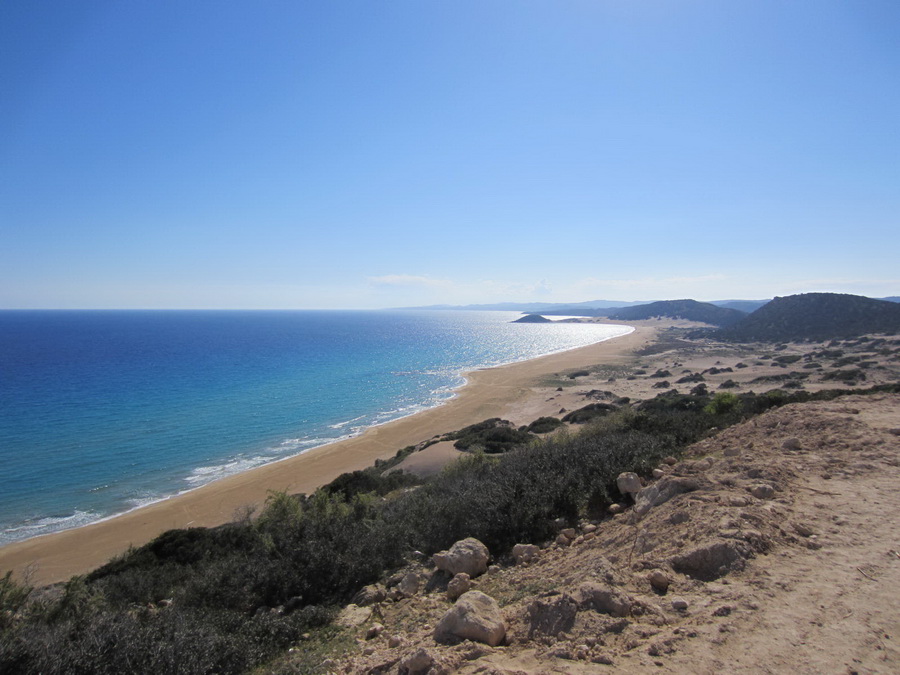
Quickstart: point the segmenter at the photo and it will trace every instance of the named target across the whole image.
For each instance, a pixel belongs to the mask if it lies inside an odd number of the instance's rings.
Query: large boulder
[[[444,551],[434,554],[433,561],[438,570],[442,570],[452,576],[461,573],[467,574],[472,578],[479,576],[487,571],[489,556],[489,552],[486,546],[478,540],[470,537],[456,542],[448,551]]]
[[[506,634],[506,625],[499,607],[494,599],[479,591],[468,591],[459,598],[453,607],[444,616],[437,625],[434,632],[435,641],[442,643],[451,643],[467,639],[487,644],[493,648],[502,642]]]

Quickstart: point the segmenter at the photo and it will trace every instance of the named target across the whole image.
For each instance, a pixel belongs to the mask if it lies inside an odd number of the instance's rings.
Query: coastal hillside
[[[688,329],[669,327],[624,360],[584,363],[584,368],[545,373],[530,383],[534,396],[494,417],[448,433],[423,433],[422,441],[362,470],[346,472],[309,495],[274,492],[258,514],[244,513],[225,526],[171,530],[88,574],[57,585],[33,589],[0,570],[0,673],[271,673],[275,674],[386,673],[401,675],[475,673],[718,672],[758,672],[762,662],[801,672],[824,672],[836,663],[856,672],[897,672],[900,654],[888,638],[873,648],[871,635],[894,635],[900,613],[885,589],[900,585],[900,556],[896,551],[900,449],[900,339],[791,344],[782,349],[688,338]],[[785,639],[802,629],[803,640]]]
[[[745,313],[738,310],[701,302],[689,299],[661,301],[613,311],[606,314],[610,319],[626,321],[631,320],[643,320],[661,317],[700,322],[722,327],[731,325],[746,317]]]
[[[822,340],[851,337],[873,333],[895,334],[900,328],[900,304],[849,294],[821,293],[809,293],[776,298],[740,321],[717,332],[715,336],[721,339],[732,341],[767,341]]]

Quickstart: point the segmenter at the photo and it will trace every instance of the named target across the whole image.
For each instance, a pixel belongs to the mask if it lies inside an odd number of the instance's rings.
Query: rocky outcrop
[[[499,607],[494,599],[479,591],[469,591],[461,596],[453,607],[444,616],[437,625],[434,632],[435,641],[442,643],[450,643],[467,639],[486,644],[494,647],[502,642],[506,634],[506,624]]]
[[[634,601],[630,596],[623,592],[610,586],[590,582],[581,585],[574,596],[582,609],[590,609],[616,617],[624,617],[629,615]]]
[[[487,571],[489,556],[489,551],[483,543],[474,538],[466,538],[455,543],[448,551],[444,551],[434,554],[433,561],[438,570],[444,571],[452,576],[461,573],[467,574],[472,578],[479,576]]]
[[[668,501],[679,494],[694,491],[699,488],[699,482],[692,478],[668,477],[662,479],[657,483],[640,490],[635,498],[635,504],[632,514],[632,520],[637,521],[653,508]]]

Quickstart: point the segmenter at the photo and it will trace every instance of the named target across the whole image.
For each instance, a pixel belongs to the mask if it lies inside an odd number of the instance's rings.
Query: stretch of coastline
[[[376,460],[392,457],[399,449],[491,417],[504,417],[519,423],[542,414],[543,395],[535,390],[541,379],[562,371],[600,364],[617,364],[628,360],[633,352],[652,338],[656,328],[638,325],[632,333],[590,345],[525,361],[467,373],[467,383],[454,398],[439,406],[368,430],[361,435],[314,449],[299,455],[228,477],[196,489],[106,520],[81,527],[10,544],[0,548],[0,571],[10,570],[38,585],[58,582],[94,569],[133,546],[143,545],[168,529],[202,526],[211,527],[231,521],[247,508],[258,509],[273,490],[307,494],[343,473],[370,467]]]

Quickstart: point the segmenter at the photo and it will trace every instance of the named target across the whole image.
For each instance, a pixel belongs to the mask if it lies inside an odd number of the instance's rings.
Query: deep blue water
[[[628,328],[578,324],[512,324],[517,315],[509,312],[317,311],[275,312],[209,311],[1,311],[0,328],[0,544],[84,524],[316,446],[440,403],[462,383],[461,370],[510,362],[583,345],[626,332]]]

